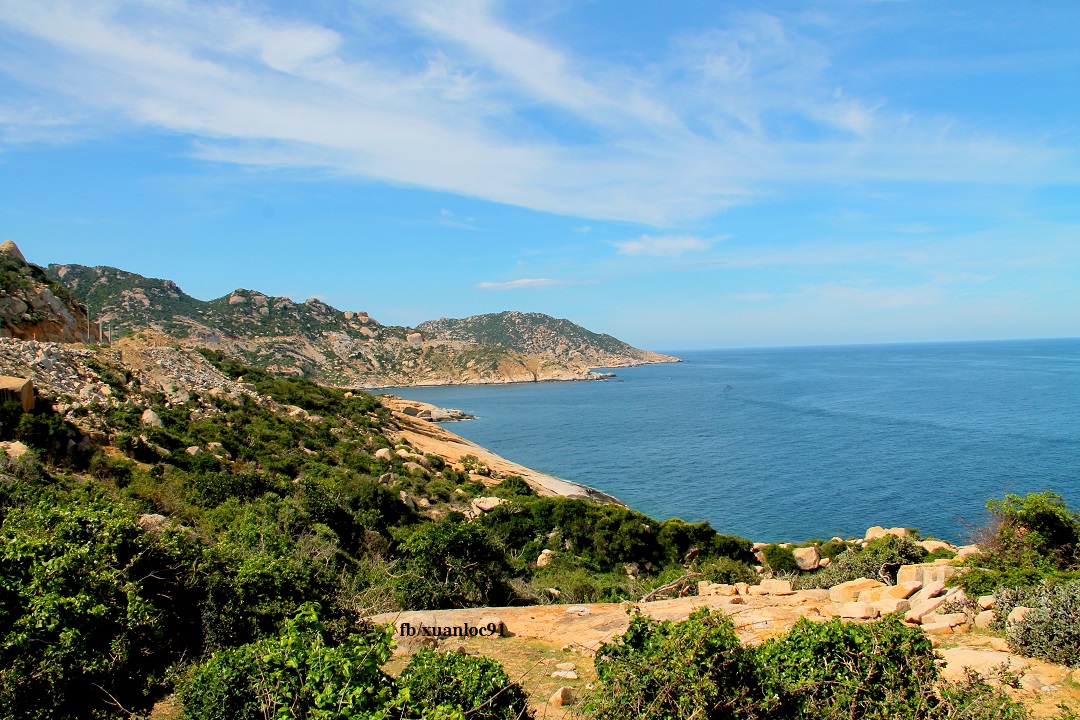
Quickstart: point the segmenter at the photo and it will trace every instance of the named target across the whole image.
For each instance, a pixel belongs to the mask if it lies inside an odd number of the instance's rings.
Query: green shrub
[[[1008,593],[1000,593],[998,597],[1002,600],[1001,607],[995,606],[995,613],[1005,618],[1014,606],[1021,605],[1031,608],[1022,620],[1010,624],[1007,628],[1007,639],[1012,648],[1025,656],[1039,658],[1065,665],[1080,666],[1080,580],[1059,584],[1045,584],[1007,598]]]
[[[772,544],[763,548],[762,552],[765,559],[765,563],[772,572],[777,573],[798,573],[799,569],[791,548],[786,548],[776,544]]]
[[[847,543],[841,540],[830,540],[819,546],[819,553],[822,558],[834,558],[849,549]]]
[[[849,717],[890,719],[895,717],[922,716],[934,701],[932,688],[938,677],[934,651],[928,637],[919,629],[906,628],[896,616],[889,616],[879,622],[866,624],[846,623],[836,619],[823,623],[812,623],[803,618],[785,635],[765,643],[758,649],[758,660],[762,669],[764,694],[776,702],[775,715],[779,717]]]
[[[1070,569],[1080,566],[1080,515],[1068,508],[1063,498],[1055,493],[1047,491],[1042,493],[1030,493],[1025,496],[1007,495],[1002,501],[989,500],[987,506],[999,523],[992,539],[982,544],[988,558],[980,558],[983,564],[989,561],[994,569],[1006,567],[1032,567],[1049,571]]]
[[[422,525],[399,545],[402,562],[396,584],[396,599],[402,607],[410,609],[430,609],[492,605],[505,601],[509,595],[505,577],[508,570],[504,553],[484,528],[476,524],[445,521],[437,524]]]
[[[179,683],[177,695],[183,706],[184,717],[190,720],[262,720],[267,717],[330,720],[357,717],[379,717],[393,699],[393,682],[380,668],[390,658],[391,632],[389,628],[367,626],[339,643],[334,643],[319,620],[319,605],[310,603],[302,606],[294,617],[284,622],[278,636],[266,638],[256,643],[222,651],[191,670]]]
[[[744,562],[724,557],[704,561],[699,568],[705,580],[715,583],[724,584],[734,584],[740,582],[755,584],[759,582],[760,576],[754,569]]]
[[[596,720],[661,720],[690,718],[715,719],[744,717],[748,707],[759,694],[753,653],[740,643],[730,620],[722,614],[702,609],[694,613],[684,623],[658,622],[638,614],[633,615],[627,633],[597,650],[595,664],[599,686],[587,703]]]
[[[414,655],[397,680],[399,691],[398,705],[407,717],[430,717],[439,712],[448,715],[457,710],[471,720],[512,720],[531,718],[527,695],[519,685],[510,681],[502,667],[492,659],[453,652],[438,652],[424,647]]]
[[[71,500],[53,495],[41,501],[39,492],[36,503],[8,509],[0,529],[0,717],[39,718],[83,717],[107,709],[114,700],[129,708],[147,709],[148,699],[166,667],[184,655],[202,652],[196,594],[184,572],[197,562],[197,550],[182,532],[141,533],[131,513],[110,499]]]
[[[492,489],[493,494],[499,497],[511,498],[520,497],[534,497],[537,495],[524,479],[518,476],[509,476]]]
[[[888,535],[871,542],[866,548],[859,549],[853,548],[834,556],[832,564],[811,574],[804,574],[795,579],[795,587],[799,589],[818,588],[828,588],[846,581],[861,578],[879,578],[883,566],[892,566],[922,562],[927,552],[907,538]],[[895,574],[890,578],[895,582]]]

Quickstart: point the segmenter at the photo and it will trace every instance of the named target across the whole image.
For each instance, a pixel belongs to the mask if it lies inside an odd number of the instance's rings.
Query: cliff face
[[[464,319],[431,321],[414,328],[384,326],[365,312],[341,311],[313,298],[300,304],[284,297],[274,297],[242,288],[216,300],[202,301],[185,294],[173,281],[148,278],[114,268],[73,265],[49,265],[48,275],[66,286],[77,297],[89,303],[95,314],[121,331],[155,330],[187,344],[214,348],[279,374],[308,377],[332,385],[355,387],[520,382],[591,379],[601,377],[589,369],[678,360],[635,348],[610,336],[593,333],[573,323],[537,313],[507,312]]]
[[[85,309],[77,303],[71,292],[62,285],[50,279],[41,267],[27,263],[16,244],[9,240],[0,245],[0,337],[57,342],[85,342],[87,338],[87,317]]]

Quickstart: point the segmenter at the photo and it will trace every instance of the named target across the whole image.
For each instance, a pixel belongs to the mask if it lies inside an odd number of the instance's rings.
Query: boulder
[[[918,602],[909,601],[910,605],[910,609],[905,613],[905,621],[910,623],[921,624],[924,616],[932,612],[942,605],[946,600],[942,597],[928,598]]]
[[[835,604],[842,604],[851,602],[855,602],[861,592],[866,590],[884,586],[884,583],[876,580],[865,578],[860,578],[835,585],[829,589],[830,600]]]
[[[966,624],[970,621],[967,616],[963,611],[958,613],[951,613],[943,614],[938,616],[938,621],[948,623],[950,626],[955,627]]]
[[[1006,621],[1006,626],[1021,622],[1024,618],[1031,610],[1031,608],[1020,606],[1013,608],[1008,615]]]
[[[392,461],[392,454],[389,448],[381,448],[376,450],[374,454],[374,458],[388,463]]]
[[[848,602],[841,605],[839,612],[839,616],[843,618],[854,619],[873,619],[879,616],[879,610],[873,606],[867,603],[857,602]]]
[[[978,606],[983,610],[990,610],[995,606],[996,600],[994,595],[985,595],[979,597],[977,601]]]
[[[974,625],[980,629],[989,629],[994,621],[994,614],[992,610],[984,610],[975,617]]]
[[[421,465],[415,462],[410,461],[403,463],[403,467],[407,472],[412,473],[426,474],[425,468]]]
[[[155,427],[163,427],[163,423],[160,417],[151,409],[146,409],[142,414],[141,419],[141,423],[146,426]]]
[[[415,512],[417,508],[416,504],[413,498],[405,491],[401,490],[399,493],[399,497],[402,502],[411,510]]]
[[[198,446],[190,446],[185,449],[185,453],[193,457],[199,456],[203,454],[203,450]]]
[[[767,594],[780,596],[793,595],[794,592],[789,581],[773,579],[765,579],[760,584],[761,589]]]
[[[565,662],[556,664],[556,670],[576,670],[576,666],[575,663],[569,662]]]
[[[897,576],[897,582],[917,581],[925,584],[936,581],[943,582],[965,571],[967,568],[959,568],[951,566],[949,560],[943,560],[932,563],[926,563],[900,566]]]
[[[910,609],[910,604],[907,599],[891,597],[886,597],[871,603],[882,615],[898,612],[905,612]]]
[[[955,552],[955,547],[947,542],[936,540],[924,540],[916,542],[917,545],[925,550],[929,553],[932,553],[940,549],[950,550]]]
[[[923,588],[910,597],[913,606],[931,598],[935,598],[944,595],[946,590],[943,582],[937,581],[932,581],[923,585]]]
[[[510,634],[500,616],[488,615],[480,618],[478,626],[485,627],[492,626],[496,627],[499,636],[504,637],[509,636]]]
[[[962,546],[956,550],[956,555],[954,559],[959,560],[974,555],[980,554],[980,550],[977,545],[970,545],[966,546]]]
[[[819,564],[819,568],[823,568],[828,566],[832,563],[832,558],[826,557],[820,559]]]
[[[749,583],[739,582],[734,584],[736,590],[739,595],[744,595],[748,594],[749,590]]]
[[[801,571],[811,571],[817,569],[820,565],[821,556],[816,545],[811,547],[795,548],[793,552],[796,562]]]
[[[953,634],[952,626],[947,623],[941,622],[927,624],[922,626],[924,632],[929,635]]]
[[[0,449],[10,458],[16,459],[21,457],[30,450],[25,444],[20,441],[16,440],[17,441],[0,442]]]
[[[549,549],[544,549],[540,554],[536,561],[536,568],[542,568],[550,564],[554,553]]]
[[[571,688],[566,686],[563,686],[556,690],[549,700],[549,704],[558,707],[572,705],[575,701],[575,697]]]
[[[560,679],[573,680],[577,680],[579,675],[573,670],[556,670],[555,672],[551,673],[551,677]]]
[[[488,512],[492,510],[505,502],[502,498],[494,497],[479,497],[473,499],[471,504],[474,509],[483,512]]]

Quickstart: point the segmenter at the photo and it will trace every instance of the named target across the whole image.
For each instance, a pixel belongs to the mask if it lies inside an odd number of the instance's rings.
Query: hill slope
[[[299,304],[286,297],[273,297],[242,288],[216,300],[202,301],[184,293],[173,281],[145,277],[115,268],[55,264],[48,267],[49,277],[69,288],[75,297],[89,304],[92,313],[122,332],[158,331],[189,344],[216,348],[278,374],[313,378],[332,385],[365,387],[590,379],[602,377],[589,368],[678,361],[671,357],[636,349],[608,335],[595,334],[571,322],[536,313],[507,312],[464,319],[429,321],[415,329],[383,325],[363,312],[341,311],[313,298]]]

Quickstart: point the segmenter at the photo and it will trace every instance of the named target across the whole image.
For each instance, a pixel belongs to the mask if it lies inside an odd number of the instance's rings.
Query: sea
[[[1050,489],[1080,510],[1080,339],[712,350],[675,353],[685,362],[615,369],[616,377],[605,381],[397,388],[394,394],[468,412],[477,419],[449,424],[448,429],[523,465],[595,488],[656,519],[706,520],[719,531],[768,542],[859,536],[873,525],[914,527],[925,534],[963,544],[988,521],[987,499]]]

